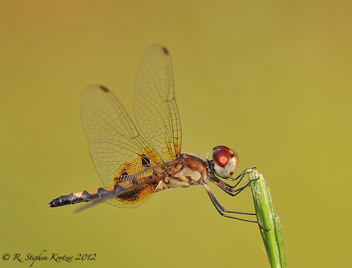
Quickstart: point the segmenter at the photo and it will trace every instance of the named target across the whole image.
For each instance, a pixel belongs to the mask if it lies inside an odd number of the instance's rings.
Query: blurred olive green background
[[[269,182],[276,212],[281,216],[288,267],[342,267],[350,263],[351,241],[351,194],[352,180],[350,174],[351,157],[352,37],[352,1],[213,1],[42,1],[4,1],[0,2],[0,124],[1,254],[37,255],[46,249],[45,257],[55,253],[71,256],[96,253],[96,261],[77,261],[73,264],[50,261],[35,262],[33,267],[166,267],[269,267],[257,225],[222,218],[212,205],[202,186],[169,190],[157,194],[142,207],[132,210],[120,209],[104,204],[74,215],[75,206],[51,209],[46,206],[49,201],[61,195],[102,186],[89,156],[87,140],[80,119],[80,95],[84,87],[93,84],[104,84],[120,99],[129,113],[133,116],[134,81],[144,50],[156,42],[167,47],[172,55],[177,99],[183,128],[183,151],[206,157],[215,145],[223,144],[236,149],[240,158],[239,173],[246,168],[256,166]],[[254,211],[249,190],[241,196],[233,198],[212,187],[219,200],[230,209]],[[0,267],[29,267],[30,262],[6,261],[0,259]]]

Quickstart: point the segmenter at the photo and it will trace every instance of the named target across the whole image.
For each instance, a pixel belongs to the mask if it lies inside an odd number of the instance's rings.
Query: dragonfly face
[[[211,192],[207,182],[211,181],[226,193],[232,196],[239,194],[250,183],[243,187],[238,186],[246,172],[241,173],[237,178],[232,178],[238,163],[237,153],[225,146],[216,146],[213,150],[213,160],[205,161],[195,156],[187,154],[181,152],[182,135],[180,118],[175,97],[171,59],[170,55],[166,48],[158,45],[153,45],[145,52],[138,71],[135,87],[134,111],[139,130],[135,125],[119,101],[106,87],[99,85],[89,86],[82,92],[81,107],[83,125],[89,141],[90,153],[95,167],[105,187],[78,192],[56,198],[49,203],[49,207],[55,207],[83,202],[99,203],[103,201],[115,206],[127,208],[133,208],[143,204],[156,192],[170,188],[181,188],[193,185],[203,185],[216,209],[225,217],[249,221],[228,215],[232,213],[254,215],[250,213],[241,213],[224,209]],[[229,185],[219,178],[238,181],[235,186]]]

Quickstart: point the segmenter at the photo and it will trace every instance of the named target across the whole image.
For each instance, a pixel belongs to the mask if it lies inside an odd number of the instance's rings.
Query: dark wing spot
[[[108,93],[109,91],[110,90],[105,87],[101,85],[99,85],[100,89],[101,89],[105,92]]]
[[[169,55],[169,54],[168,50],[164,47],[162,48],[165,55]]]
[[[149,157],[147,155],[143,154],[141,156],[142,166],[145,167],[149,167],[151,163],[151,161]]]
[[[158,170],[153,170],[153,176],[159,176],[158,172],[156,171]]]
[[[125,176],[129,175],[129,174],[126,168],[124,168],[123,173],[122,171],[121,176]]]

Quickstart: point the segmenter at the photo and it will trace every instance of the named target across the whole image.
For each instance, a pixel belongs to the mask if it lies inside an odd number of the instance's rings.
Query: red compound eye
[[[223,167],[230,161],[231,157],[230,153],[227,151],[230,149],[225,146],[215,146],[213,150],[213,161],[218,165],[221,167]]]
[[[223,150],[228,152],[230,149],[226,146],[217,146],[213,148],[213,153],[218,150]]]

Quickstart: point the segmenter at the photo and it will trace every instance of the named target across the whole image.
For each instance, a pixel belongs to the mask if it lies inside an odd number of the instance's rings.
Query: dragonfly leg
[[[253,213],[240,212],[227,210],[220,204],[211,191],[209,187],[205,182],[204,184],[203,184],[213,204],[219,213],[221,215],[225,217],[239,220],[249,222],[258,223],[257,221],[249,220],[236,217],[227,215],[227,214],[224,213],[231,213],[245,215],[257,215]]]
[[[270,231],[270,229],[265,229],[258,221],[250,220],[245,219],[237,217],[227,215],[224,213],[232,213],[246,215],[257,215],[253,213],[249,213],[241,212],[231,211],[224,209],[215,197],[211,191],[209,187],[205,182],[204,184],[203,184],[215,208],[216,208],[220,215],[225,217],[242,221],[254,223],[258,224],[259,228],[266,231]]]
[[[234,181],[238,180],[236,184],[234,186],[226,183],[227,182],[224,182],[220,180],[216,177],[213,178],[217,180],[217,181],[221,181],[221,184],[223,184],[232,189],[236,188],[241,182],[246,174],[250,173],[254,169],[256,168],[248,168],[245,170],[239,175],[235,178],[228,178],[229,181]],[[246,187],[249,185],[245,186]]]
[[[253,169],[257,169],[254,167],[250,168],[245,169],[240,175],[239,175],[235,178],[228,178],[228,180],[233,181],[235,181],[239,179],[240,178],[242,179],[244,175],[249,173],[253,171]]]
[[[221,180],[216,177],[211,177],[210,179],[212,182],[226,193],[232,196],[236,196],[237,195],[250,185],[253,180],[249,181],[245,186],[237,188],[239,183],[242,181],[243,177],[237,182],[235,186],[233,186]]]

